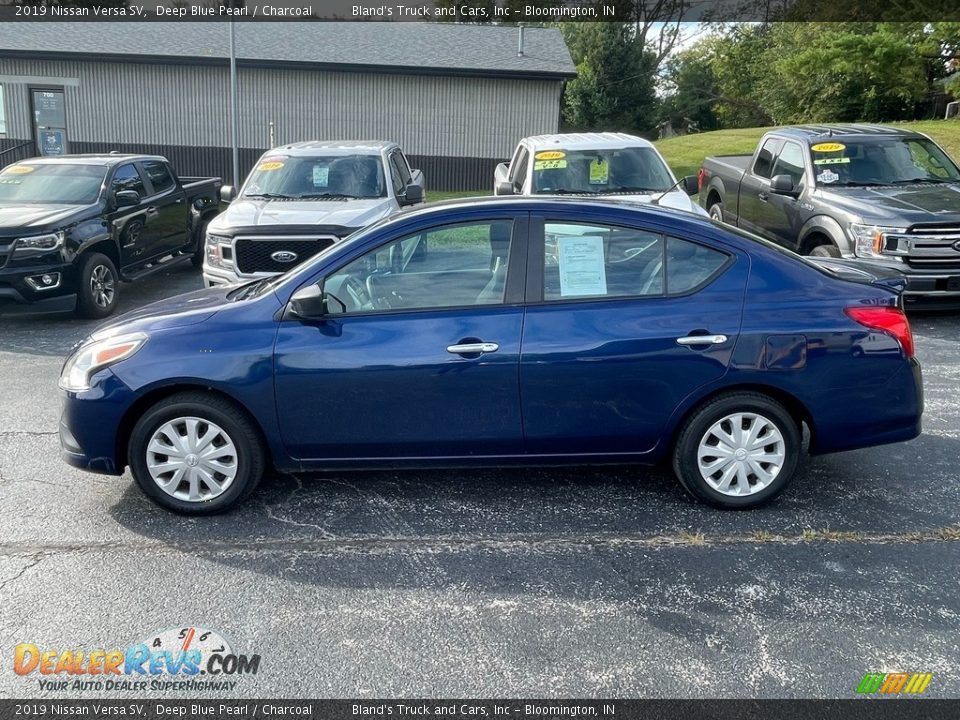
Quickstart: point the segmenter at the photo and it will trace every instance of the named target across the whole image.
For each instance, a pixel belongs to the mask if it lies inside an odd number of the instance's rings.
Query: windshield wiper
[[[944,183],[958,182],[940,178],[925,177],[923,178],[912,178],[893,181],[889,184],[893,185],[912,184],[933,183],[937,184]]]
[[[277,199],[297,199],[293,196],[284,194],[274,193],[257,193],[253,194],[248,194],[243,197],[250,198]]]
[[[355,195],[342,193],[334,193],[327,192],[323,193],[307,193],[298,195],[296,199],[319,199],[323,198],[336,199],[363,199],[363,197]]]
[[[821,183],[820,187],[826,188],[835,187],[881,187],[889,183],[874,182],[844,181],[846,182]]]
[[[627,186],[618,186],[620,187],[609,188],[608,192],[639,192],[646,193],[665,192],[665,189],[661,188],[635,187]]]

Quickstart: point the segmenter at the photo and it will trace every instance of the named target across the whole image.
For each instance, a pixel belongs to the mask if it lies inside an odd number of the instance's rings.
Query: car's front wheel
[[[781,404],[762,394],[750,392],[736,392],[717,397],[694,412],[683,425],[674,448],[673,467],[681,484],[693,497],[713,506],[728,509],[745,509],[759,506],[773,499],[786,488],[793,476],[798,462],[802,438],[798,424]]]
[[[79,272],[80,277],[76,310],[77,317],[96,319],[105,318],[113,312],[118,301],[117,288],[119,281],[116,268],[112,260],[104,254],[93,252],[81,257]]]
[[[201,393],[188,392],[171,396],[152,407],[138,420],[131,434],[128,447],[128,459],[134,478],[143,491],[155,502],[172,511],[185,514],[215,514],[229,509],[251,494],[265,472],[266,454],[256,428],[247,416],[227,400]]]

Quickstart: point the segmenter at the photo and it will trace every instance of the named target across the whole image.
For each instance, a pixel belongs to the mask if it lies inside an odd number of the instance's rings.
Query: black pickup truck
[[[220,178],[179,178],[166,160],[160,156],[109,154],[34,158],[9,165],[0,172],[0,311],[54,312],[75,311],[81,317],[99,318],[109,315],[116,307],[119,282],[133,280],[181,261],[192,261],[198,268],[202,262],[204,227],[219,211]]]
[[[960,167],[926,135],[897,128],[857,124],[784,127],[765,134],[753,155],[707,157],[699,173],[700,202],[712,217],[761,236],[803,254],[831,258],[850,258],[863,265],[899,270],[907,278],[906,303],[935,298],[953,304],[960,301]]]

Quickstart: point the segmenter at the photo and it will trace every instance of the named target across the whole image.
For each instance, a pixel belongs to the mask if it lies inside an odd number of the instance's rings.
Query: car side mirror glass
[[[794,185],[792,178],[788,175],[782,174],[774,176],[771,180],[771,192],[777,194],[795,196],[798,192]]]
[[[135,206],[139,204],[141,200],[140,194],[134,190],[120,190],[115,193],[115,202],[117,207],[124,207]]]
[[[289,303],[290,314],[305,319],[315,319],[320,318],[327,314],[326,297],[323,290],[322,284],[313,284],[297,290],[291,297]]]
[[[697,176],[693,175],[683,176],[682,183],[682,187],[685,193],[689,196],[693,196],[699,193],[699,181]]]
[[[495,195],[502,196],[506,196],[513,195],[515,191],[513,185],[508,181],[498,182],[495,188]]]
[[[221,201],[226,203],[230,203],[236,196],[236,190],[233,186],[225,185],[220,188],[219,195]]]
[[[424,194],[423,187],[417,184],[412,183],[407,185],[403,196],[404,204],[410,205],[422,202],[424,198]]]

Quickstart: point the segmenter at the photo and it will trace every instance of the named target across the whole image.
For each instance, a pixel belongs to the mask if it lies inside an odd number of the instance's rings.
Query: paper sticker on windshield
[[[840,176],[836,173],[828,169],[820,173],[816,177],[817,181],[823,183],[828,184],[833,183],[838,181]]]
[[[329,170],[329,166],[313,166],[312,178],[314,187],[327,187],[328,183]]]
[[[850,164],[850,157],[837,157],[835,158],[826,158],[816,159],[812,162],[816,165]]]
[[[609,169],[608,162],[604,159],[598,158],[590,162],[589,171],[589,184],[607,184],[609,175]]]
[[[534,170],[539,171],[553,169],[562,169],[567,167],[567,161],[564,159],[556,159],[552,160],[537,160],[534,164]]]
[[[551,160],[559,160],[565,158],[566,156],[564,151],[543,151],[535,154],[534,159],[546,161]]]
[[[3,172],[6,174],[27,174],[34,171],[35,168],[31,166],[21,165],[16,165],[8,168]]]
[[[280,169],[284,166],[284,162],[277,160],[268,160],[261,163],[260,164],[257,169],[260,171],[272,171]]]
[[[810,147],[813,152],[822,153],[838,152],[846,149],[845,145],[840,143],[818,143]]]

